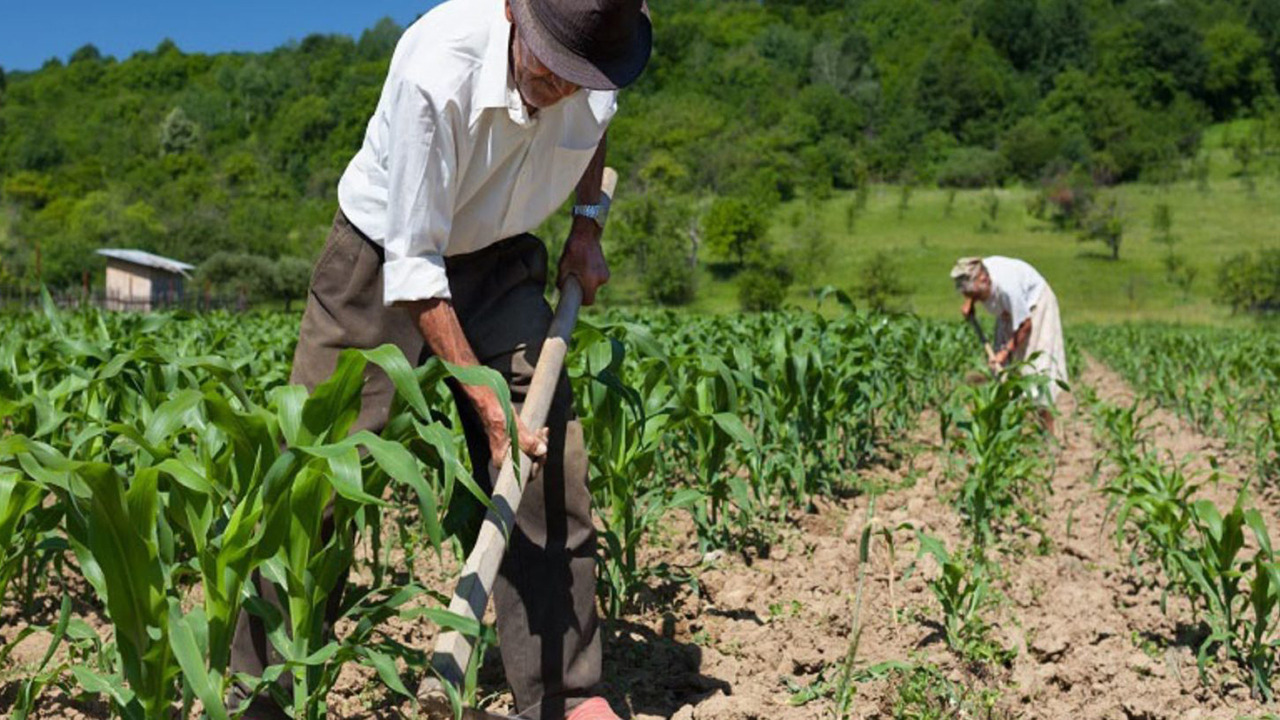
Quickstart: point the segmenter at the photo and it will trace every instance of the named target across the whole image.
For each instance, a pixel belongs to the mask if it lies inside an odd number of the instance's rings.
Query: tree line
[[[879,181],[975,188],[1084,175],[1096,186],[1183,174],[1208,123],[1276,112],[1280,89],[1280,0],[651,0],[656,32],[652,65],[635,87],[624,92],[611,134],[610,159],[629,183],[608,240],[619,271],[639,278],[650,300],[674,304],[692,297],[698,264],[713,259],[752,275],[754,291],[785,284],[806,268],[787,266],[761,241],[776,205],[796,197],[814,198]],[[199,264],[214,258],[206,282],[228,283],[256,262],[261,294],[296,293],[297,261],[314,257],[336,208],[335,183],[361,141],[401,27],[385,19],[357,36],[313,35],[266,53],[187,54],[170,41],[125,59],[106,57],[90,44],[33,72],[0,71],[0,283],[76,284],[100,262],[91,250],[106,246],[140,248]]]

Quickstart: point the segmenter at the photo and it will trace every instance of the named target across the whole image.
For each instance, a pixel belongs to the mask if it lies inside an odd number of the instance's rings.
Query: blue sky
[[[102,53],[124,59],[137,50],[151,50],[166,37],[173,39],[182,50],[190,52],[264,51],[312,33],[342,33],[355,37],[386,15],[405,26],[440,0],[380,0],[376,2],[321,0],[222,0],[216,4],[181,0],[0,0],[0,65],[6,70],[34,70],[55,55],[65,61],[67,56],[86,43],[93,43]]]

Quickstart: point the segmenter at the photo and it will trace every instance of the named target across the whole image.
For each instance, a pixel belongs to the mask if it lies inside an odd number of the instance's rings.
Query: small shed
[[[182,301],[184,280],[196,268],[192,265],[139,250],[127,249],[103,249],[96,252],[107,258],[104,304],[106,310],[128,310],[145,312]]]

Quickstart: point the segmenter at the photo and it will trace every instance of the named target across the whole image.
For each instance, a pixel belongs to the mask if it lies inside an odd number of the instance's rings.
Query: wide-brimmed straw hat
[[[523,41],[538,59],[559,77],[582,87],[597,90],[614,90],[628,85],[637,79],[648,62],[652,46],[652,27],[644,0],[510,0],[514,21]]]

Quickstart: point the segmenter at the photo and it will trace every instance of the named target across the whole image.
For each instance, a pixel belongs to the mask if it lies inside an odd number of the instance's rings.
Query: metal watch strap
[[[611,202],[611,198],[606,194],[602,194],[600,202],[596,204],[586,205],[574,205],[572,211],[573,217],[585,217],[595,221],[603,229],[608,214]]]

